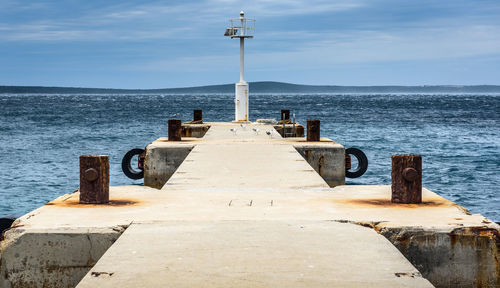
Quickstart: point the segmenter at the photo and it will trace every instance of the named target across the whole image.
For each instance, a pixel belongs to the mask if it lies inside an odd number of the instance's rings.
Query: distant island
[[[500,93],[500,85],[434,85],[412,86],[346,86],[324,85],[305,85],[267,81],[260,82],[250,82],[250,91],[253,93]],[[0,94],[139,94],[179,94],[202,93],[234,93],[234,84],[224,84],[222,85],[215,85],[179,88],[151,89],[118,89],[96,88],[64,87],[22,86],[0,86]]]

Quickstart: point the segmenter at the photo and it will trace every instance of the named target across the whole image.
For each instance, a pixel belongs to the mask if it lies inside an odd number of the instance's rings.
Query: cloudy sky
[[[239,80],[239,57],[238,40],[225,38],[223,34],[230,18],[237,18],[240,10],[244,10],[247,17],[256,19],[255,38],[246,42],[246,81],[279,81],[306,84],[347,85],[423,85],[446,84],[500,84],[500,1],[428,0],[405,1],[401,0],[273,0],[243,1],[221,0],[192,1],[60,0],[0,0],[0,85],[26,85],[131,88],[161,88],[233,83]]]

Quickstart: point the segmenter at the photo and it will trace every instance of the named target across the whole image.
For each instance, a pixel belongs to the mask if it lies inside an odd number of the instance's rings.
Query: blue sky
[[[225,38],[223,34],[230,18],[237,18],[240,10],[244,10],[247,17],[256,19],[255,38],[246,42],[246,81],[279,81],[306,84],[345,85],[379,85],[500,84],[500,1],[424,0],[406,1],[384,0],[254,1],[210,0],[204,1],[94,1],[90,0],[32,1],[0,0],[0,85],[26,85],[131,88],[161,88],[233,83],[239,80],[239,57],[238,40]]]

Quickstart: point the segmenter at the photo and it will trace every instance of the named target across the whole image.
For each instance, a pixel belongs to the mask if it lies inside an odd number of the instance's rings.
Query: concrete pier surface
[[[147,150],[145,178],[163,177],[166,182],[160,189],[144,186],[127,186],[111,187],[109,205],[78,204],[78,192],[65,195],[19,218],[5,234],[0,253],[0,287],[188,287],[199,286],[210,287],[233,286],[256,287],[392,287],[498,287],[500,283],[499,249],[500,243],[499,226],[478,214],[471,215],[466,209],[424,188],[422,204],[391,204],[391,187],[386,185],[342,185],[326,181],[343,167],[343,146],[327,139],[317,142],[305,142],[303,138],[283,139],[271,126],[227,123],[211,123],[203,138],[184,138],[179,142],[169,142],[163,137],[150,144]],[[306,157],[298,151],[307,145],[309,151],[325,157]],[[340,163],[324,163],[328,156]],[[315,148],[327,149],[320,153]]]

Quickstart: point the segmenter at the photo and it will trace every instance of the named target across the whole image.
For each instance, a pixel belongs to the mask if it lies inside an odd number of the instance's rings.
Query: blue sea
[[[252,120],[259,118],[280,118],[280,109],[290,109],[300,123],[305,124],[308,119],[321,119],[321,133],[348,147],[358,147],[367,154],[369,161],[368,171],[361,178],[347,179],[347,184],[391,184],[391,154],[421,154],[423,158],[423,186],[466,207],[473,213],[480,213],[495,221],[500,220],[500,94],[256,94],[250,94],[250,116]],[[141,184],[141,181],[128,179],[121,171],[121,159],[128,150],[135,147],[143,148],[158,137],[167,135],[167,119],[179,118],[185,121],[192,120],[192,109],[202,109],[205,121],[232,121],[234,114],[233,94],[162,95],[158,94],[110,95],[66,95],[0,94],[0,217],[22,215],[63,194],[73,192],[79,185],[79,156],[83,154],[108,154],[110,158],[111,185]]]

